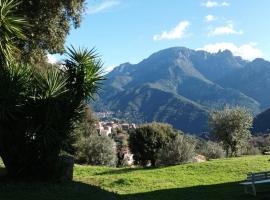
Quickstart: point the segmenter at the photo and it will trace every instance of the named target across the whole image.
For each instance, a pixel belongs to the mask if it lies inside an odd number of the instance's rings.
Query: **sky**
[[[95,48],[100,55],[104,64],[104,68],[108,71],[122,63],[128,62],[135,64],[150,56],[153,53],[166,48],[177,46],[182,46],[197,50],[201,49],[212,53],[222,50],[228,49],[232,51],[234,55],[242,57],[247,60],[251,60],[255,58],[260,57],[270,60],[270,27],[268,23],[270,18],[270,0],[87,0],[86,10],[84,11],[82,23],[80,28],[71,31],[66,41],[66,46]],[[54,60],[55,56],[50,56],[50,60]]]

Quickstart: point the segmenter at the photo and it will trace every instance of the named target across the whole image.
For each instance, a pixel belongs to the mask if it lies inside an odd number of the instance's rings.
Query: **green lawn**
[[[76,165],[74,175],[74,182],[49,184],[41,183],[24,183],[0,182],[0,200],[19,200],[23,199],[32,200],[36,199],[43,200],[61,200],[116,199],[157,200],[162,199],[171,200],[175,199],[188,200],[198,199],[203,200],[209,200],[224,199],[233,200],[248,199],[252,200],[256,198],[244,194],[243,188],[237,183],[245,178],[247,172],[254,172],[270,170],[270,156],[252,156],[246,157],[210,161],[203,163],[198,163],[182,165],[170,167],[150,169],[132,168],[116,168],[102,167],[82,166]],[[270,199],[270,184],[258,188],[260,193],[256,199]]]

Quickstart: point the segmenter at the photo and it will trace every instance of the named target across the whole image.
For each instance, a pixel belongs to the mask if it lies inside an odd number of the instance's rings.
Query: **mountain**
[[[261,109],[262,99],[255,96],[248,96],[249,93],[241,87],[241,82],[237,83],[237,78],[232,79],[233,75],[241,72],[251,65],[255,66],[254,62],[249,62],[235,56],[229,51],[220,52],[213,54],[203,51],[197,51],[182,47],[174,47],[157,52],[141,62],[137,64],[124,63],[117,67],[107,75],[107,79],[104,83],[104,86],[99,99],[94,105],[95,110],[98,111],[103,109],[113,111],[120,117],[138,122],[143,121],[143,122],[158,121],[171,123],[174,127],[190,133],[198,133],[207,131],[207,122],[208,114],[211,109],[220,108],[227,104],[232,105],[240,105],[248,108],[254,113],[258,113]],[[235,79],[236,87],[228,82]]]
[[[229,88],[233,88],[244,93],[245,94],[259,102],[260,102],[261,105],[261,109],[264,110],[270,107],[270,62],[267,61],[259,58],[249,63],[243,68],[241,68],[233,72],[228,74],[218,81],[218,83],[224,87]]]
[[[107,105],[110,109],[114,111],[121,110],[122,113],[126,113],[121,117],[129,118],[131,115],[133,120],[140,116],[140,120],[149,122],[154,121],[164,122],[168,123],[173,124],[175,128],[190,132],[195,132],[203,130],[207,130],[207,109],[189,100],[182,96],[165,91],[147,84],[142,86],[128,89],[117,94],[118,98],[114,97],[107,100],[108,104]]]
[[[267,109],[267,110],[261,113],[254,118],[253,127],[253,132],[256,133],[264,133],[269,132],[270,128],[270,109]]]

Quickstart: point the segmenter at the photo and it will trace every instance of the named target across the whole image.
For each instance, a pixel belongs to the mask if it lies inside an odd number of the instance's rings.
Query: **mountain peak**
[[[161,56],[167,56],[174,57],[178,57],[179,55],[186,56],[188,57],[193,51],[194,53],[194,50],[184,47],[169,47],[171,48],[164,49],[157,52],[151,55],[150,57]]]
[[[262,58],[257,58],[255,59],[251,62],[256,63],[262,63],[269,62]]]
[[[219,50],[216,54],[219,55],[231,57],[234,57],[233,53],[229,50],[226,49],[226,50],[221,51],[223,50]]]

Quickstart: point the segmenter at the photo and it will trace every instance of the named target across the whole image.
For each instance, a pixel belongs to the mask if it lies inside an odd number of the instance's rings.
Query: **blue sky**
[[[66,41],[66,46],[71,45],[90,48],[95,47],[101,56],[104,63],[105,68],[110,68],[125,62],[137,63],[151,54],[162,49],[174,46],[183,46],[194,49],[203,49],[213,53],[221,49],[230,49],[235,55],[239,55],[246,59],[251,60],[257,57],[262,57],[270,60],[270,30],[268,22],[270,18],[270,0],[88,0],[86,9],[80,29],[72,30]]]

